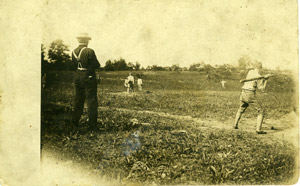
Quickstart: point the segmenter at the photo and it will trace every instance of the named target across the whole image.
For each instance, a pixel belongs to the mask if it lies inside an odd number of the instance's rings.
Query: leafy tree
[[[64,68],[67,70],[76,70],[77,67],[75,66],[70,57],[68,60],[67,58],[65,62],[64,63]]]
[[[178,71],[180,68],[178,64],[175,64],[173,65],[169,68],[173,71]]]
[[[184,71],[188,71],[188,68],[187,67],[183,67],[182,70]]]
[[[225,64],[222,65],[220,65],[216,70],[217,75],[218,74],[220,78],[227,79],[231,79],[232,77],[232,73],[229,65]]]
[[[120,58],[119,60],[114,60],[113,62],[110,60],[107,61],[104,67],[104,70],[109,71],[116,71],[120,70],[118,71],[127,70],[132,70],[134,66],[134,64],[133,63],[129,63],[127,66],[127,64],[125,60],[125,59]]]
[[[120,60],[116,61],[114,61],[114,70],[127,70],[128,68],[127,64],[126,63],[125,59],[120,58]]]
[[[135,65],[135,70],[138,70],[136,71],[140,70],[140,66],[141,67],[140,63],[136,62]]]
[[[189,71],[196,71],[198,66],[198,64],[192,64],[191,66],[190,64]]]
[[[203,68],[200,69],[200,71],[203,71],[207,74],[212,77],[216,77],[216,71],[214,67],[213,67],[209,64],[204,64]]]
[[[126,65],[128,66],[128,70],[132,70],[135,69],[135,65],[131,62],[130,62]]]
[[[154,64],[151,68],[151,70],[156,71],[161,71],[165,70],[165,68],[161,66],[155,65]]]
[[[114,70],[114,66],[111,60],[107,60],[109,61],[106,61],[106,63],[104,67],[104,70],[107,71],[113,71]]]
[[[48,52],[48,57],[50,60],[50,62],[54,64],[54,68],[58,70],[66,69],[65,68],[65,64],[66,62],[70,62],[71,56],[68,54],[69,50],[68,46],[65,45],[62,40],[58,39],[58,40],[53,41],[50,45]]]
[[[193,64],[190,66],[189,71],[200,71],[204,69],[205,68],[205,64],[202,60],[202,62]]]

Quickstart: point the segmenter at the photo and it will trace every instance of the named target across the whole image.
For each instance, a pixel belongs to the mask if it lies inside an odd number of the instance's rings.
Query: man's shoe
[[[70,133],[74,133],[78,132],[78,127],[73,125],[74,126],[69,126],[68,129],[69,134]]]
[[[95,126],[94,127],[90,127],[90,131],[93,132],[97,132],[95,133],[100,132],[99,128]]]
[[[238,129],[238,126],[233,126],[233,129]]]
[[[267,134],[267,132],[263,131],[256,131],[257,134]]]

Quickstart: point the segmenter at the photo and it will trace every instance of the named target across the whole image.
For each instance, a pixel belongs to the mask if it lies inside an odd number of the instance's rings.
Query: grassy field
[[[98,87],[99,116],[98,122],[101,133],[91,137],[88,132],[78,135],[69,135],[67,129],[70,124],[70,118],[73,108],[74,86],[73,82],[74,72],[53,72],[48,74],[48,87],[42,91],[42,149],[49,149],[54,150],[75,161],[84,162],[101,176],[110,179],[119,180],[121,184],[133,184],[131,183],[168,185],[175,184],[280,184],[295,183],[296,170],[298,153],[296,140],[288,131],[298,131],[298,124],[291,113],[298,110],[297,98],[294,90],[295,82],[287,75],[279,74],[268,82],[268,94],[264,94],[264,106],[267,110],[266,122],[263,129],[267,131],[267,135],[257,136],[254,129],[256,113],[251,107],[246,111],[240,125],[241,130],[231,130],[235,114],[239,106],[239,98],[241,86],[239,80],[241,75],[236,74],[230,79],[226,79],[226,89],[221,88],[221,80],[213,77],[207,81],[206,75],[198,72],[150,72],[135,72],[143,75],[144,91],[127,95],[123,83],[129,72],[100,72],[101,82]],[[81,130],[86,132],[86,108],[81,123]]]

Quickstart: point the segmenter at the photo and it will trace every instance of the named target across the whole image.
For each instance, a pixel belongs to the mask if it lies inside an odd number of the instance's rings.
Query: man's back
[[[74,126],[78,129],[81,116],[83,113],[83,111],[85,100],[87,100],[88,112],[88,124],[91,131],[99,131],[97,124],[97,116],[98,112],[97,109],[98,105],[97,90],[97,81],[95,71],[100,65],[94,52],[91,48],[87,48],[90,38],[87,33],[81,33],[77,38],[79,45],[72,53],[72,61],[77,67],[76,76],[74,80],[75,88],[75,103],[74,110],[72,118],[72,122]]]
[[[80,57],[80,62],[82,66],[82,68],[86,68],[90,70],[93,70],[99,67],[100,67],[100,63],[98,62],[97,58],[93,49],[85,47],[84,45],[79,45],[74,51],[74,52],[78,57],[81,50],[82,50]],[[72,61],[76,64],[78,62],[73,53],[72,55]]]

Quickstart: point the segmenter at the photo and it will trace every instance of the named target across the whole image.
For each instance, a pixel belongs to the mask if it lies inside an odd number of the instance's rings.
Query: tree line
[[[240,57],[238,61],[238,65],[234,66],[229,64],[217,65],[213,66],[202,61],[191,65],[188,67],[181,67],[177,64],[170,66],[162,66],[156,65],[148,66],[145,68],[141,66],[139,62],[126,62],[126,60],[122,58],[115,60],[110,60],[106,61],[105,66],[100,68],[100,70],[111,71],[136,70],[136,71],[140,70],[157,71],[195,71],[204,72],[208,74],[213,73],[220,73],[224,76],[229,76],[233,72],[247,69],[251,65],[251,60],[249,56],[244,55]],[[53,70],[76,70],[76,66],[73,64],[70,53],[71,53],[69,47],[64,44],[63,40],[60,39],[53,41],[50,45],[46,56],[46,48],[42,43],[41,48],[41,56],[42,74],[46,71]]]
[[[41,59],[42,73],[45,73],[46,71],[57,70],[76,70],[77,66],[72,62],[71,53],[69,47],[63,43],[63,40],[59,39],[54,41],[49,45],[49,49],[46,55],[46,48],[42,43],[41,48]],[[136,62],[135,63],[131,62],[126,62],[126,60],[122,58],[118,59],[120,60],[115,60],[111,61],[111,60],[106,61],[105,65],[104,67],[100,67],[100,70],[110,71],[131,70],[142,70],[141,67],[140,63]]]

